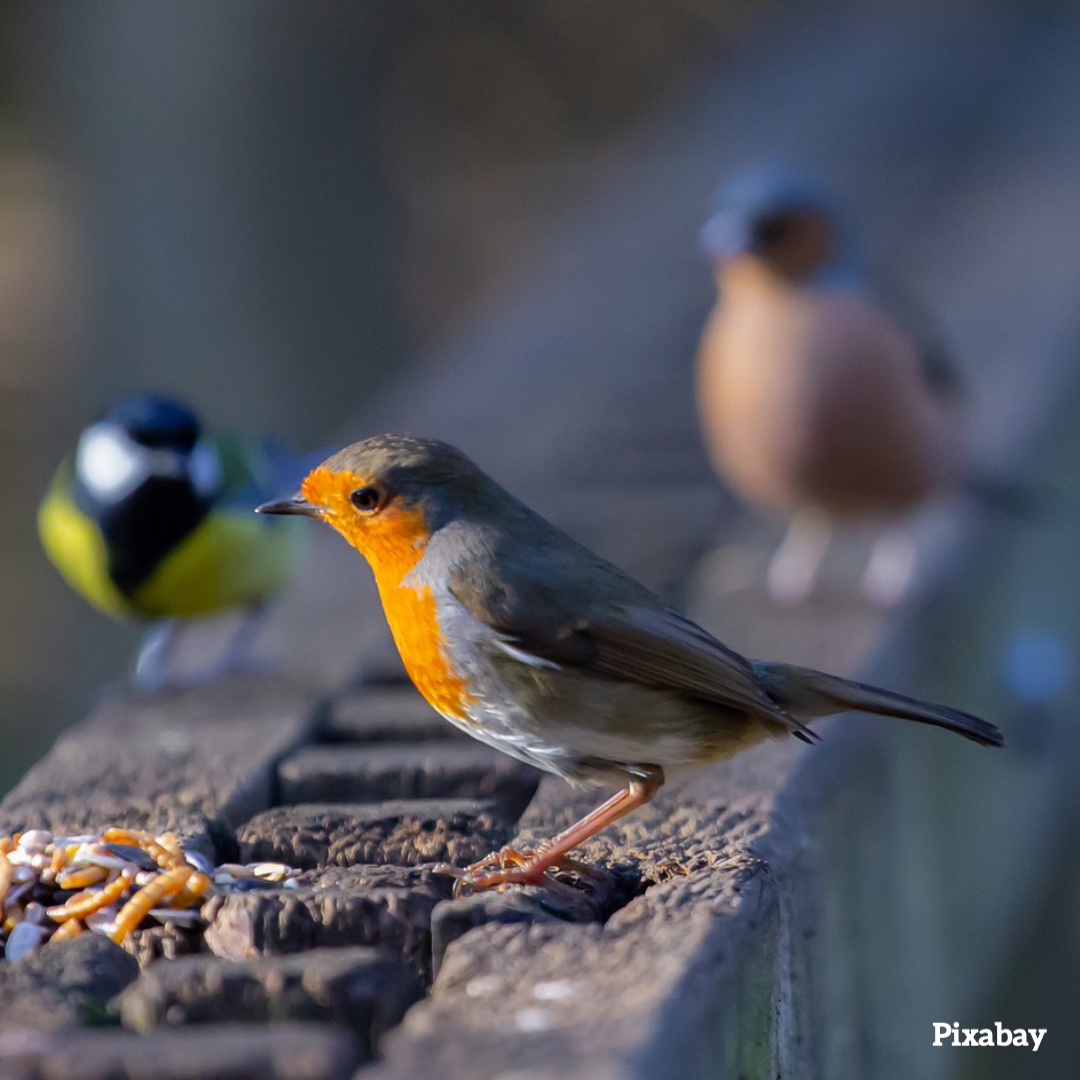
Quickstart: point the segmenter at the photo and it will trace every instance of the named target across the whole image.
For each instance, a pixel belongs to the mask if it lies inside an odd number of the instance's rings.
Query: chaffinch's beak
[[[293,497],[269,501],[257,507],[255,512],[263,514],[293,515],[306,516],[316,518],[321,515],[321,508],[309,502],[299,494]]]

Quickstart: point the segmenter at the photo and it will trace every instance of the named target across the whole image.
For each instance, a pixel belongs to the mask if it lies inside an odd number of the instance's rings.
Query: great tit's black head
[[[84,500],[101,505],[117,505],[148,484],[163,485],[173,490],[186,489],[195,500],[208,503],[218,494],[222,481],[221,465],[215,448],[202,439],[200,422],[194,412],[183,404],[166,398],[146,395],[120,400],[110,408],[103,419],[83,430],[76,449],[74,467],[76,487]]]
[[[120,427],[137,443],[153,449],[164,448],[188,453],[193,449],[201,434],[201,424],[194,412],[183,403],[150,394],[121,400],[113,405],[106,415],[105,421]]]
[[[131,595],[151,576],[163,557],[195,529],[210,512],[223,491],[223,470],[216,445],[202,437],[200,422],[192,410],[178,402],[155,396],[138,396],[119,401],[110,408],[103,419],[83,430],[74,453],[72,497],[79,510],[95,523],[105,543],[110,578],[122,592]]]

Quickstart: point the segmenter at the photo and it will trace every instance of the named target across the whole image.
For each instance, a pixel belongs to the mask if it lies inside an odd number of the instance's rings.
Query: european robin
[[[309,516],[329,523],[370,562],[387,619],[407,672],[423,696],[445,718],[487,744],[576,784],[618,783],[619,794],[533,852],[503,850],[466,869],[455,869],[460,887],[485,888],[513,882],[538,882],[576,846],[653,797],[669,772],[725,759],[767,738],[791,735],[812,742],[808,721],[850,709],[913,720],[949,729],[986,746],[1003,744],[997,728],[971,715],[819,672],[780,663],[746,660],[627,575],[571,539],[499,486],[455,448],[438,441],[388,434],[361,441],[337,453],[308,475],[296,497],[260,506],[260,512]]]
[[[717,472],[749,504],[779,512],[790,520],[789,534],[768,568],[767,585],[775,599],[795,602],[812,591],[836,520],[866,518],[890,523],[934,493],[964,482],[956,378],[937,344],[929,341],[910,304],[890,310],[872,290],[855,252],[851,232],[822,187],[792,166],[773,164],[740,172],[717,190],[715,212],[701,231],[702,245],[713,263],[719,297],[704,330],[696,365],[700,427]],[[914,569],[914,551],[907,531],[893,527],[882,532],[863,577],[864,593],[884,603],[901,598]]]
[[[82,431],[73,454],[60,465],[38,512],[39,535],[46,553],[69,585],[94,607],[111,616],[136,620],[151,625],[136,665],[136,683],[148,689],[166,681],[168,650],[179,621],[236,607],[254,612],[287,583],[296,565],[305,538],[296,529],[252,518],[251,510],[268,497],[293,489],[317,458],[297,459],[270,442],[244,439],[231,433],[208,433],[192,409],[176,400],[147,395],[118,400],[103,417]],[[254,624],[247,622],[234,645],[234,653]]]

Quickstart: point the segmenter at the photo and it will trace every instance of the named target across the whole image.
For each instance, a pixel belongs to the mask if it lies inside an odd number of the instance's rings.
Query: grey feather
[[[763,690],[749,661],[730,649],[615,568],[549,527],[544,561],[515,559],[512,572],[479,575],[470,571],[475,564],[461,563],[451,575],[450,592],[473,617],[492,629],[505,645],[532,658],[532,663],[546,663],[600,677],[674,691],[762,719],[811,740],[818,738],[789,714]],[[581,553],[587,554],[592,565],[588,598],[579,587]],[[491,581],[515,582],[512,590],[504,585],[492,590]]]
[[[985,746],[1001,746],[1005,743],[1001,732],[993,725],[977,717],[959,710],[922,701],[888,690],[808,669],[775,662],[758,661],[754,665],[760,679],[771,695],[793,713],[809,719],[849,710],[911,720],[945,728]]]

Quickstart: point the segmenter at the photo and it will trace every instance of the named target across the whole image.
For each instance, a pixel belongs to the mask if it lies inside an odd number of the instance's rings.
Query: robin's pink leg
[[[625,815],[650,801],[664,781],[662,769],[651,767],[646,776],[634,778],[624,790],[617,793],[583,818],[539,847],[535,852],[523,853],[507,848],[467,868],[439,867],[440,871],[450,873],[458,879],[455,883],[455,896],[466,890],[480,890],[508,884],[544,884],[547,871],[561,862],[570,851]]]

